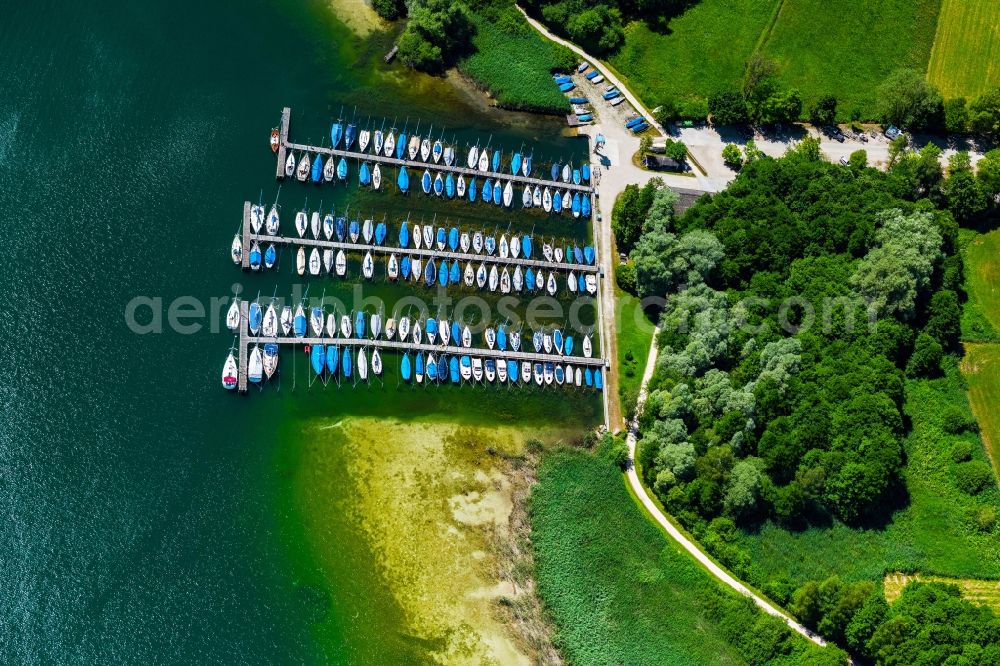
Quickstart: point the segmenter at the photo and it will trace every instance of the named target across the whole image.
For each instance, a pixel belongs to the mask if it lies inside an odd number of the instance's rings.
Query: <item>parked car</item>
[[[841,165],[845,166],[849,166],[850,162],[848,157],[846,156],[842,156],[839,161]]]

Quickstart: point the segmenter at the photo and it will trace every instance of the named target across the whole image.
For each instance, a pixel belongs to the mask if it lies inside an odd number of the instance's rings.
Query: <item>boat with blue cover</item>
[[[345,238],[346,228],[346,221],[344,217],[337,217],[335,223],[335,234],[339,242],[343,242]]]
[[[498,329],[496,335],[496,344],[498,348],[502,351],[506,351],[507,347],[507,336],[505,326],[501,325]]]
[[[421,188],[424,194],[429,194],[431,190],[432,184],[432,177],[429,171],[426,168],[421,178]]]
[[[360,339],[365,337],[365,333],[366,320],[365,317],[364,312],[359,310],[355,313],[354,328],[355,336]]]
[[[581,213],[584,217],[589,219],[591,214],[591,210],[590,195],[585,192],[581,198]]]
[[[426,286],[433,286],[437,278],[435,261],[432,257],[426,264],[424,276]]]
[[[564,93],[568,92],[574,89],[577,86],[571,80],[570,82],[559,85],[559,90]]]
[[[428,318],[425,325],[425,330],[428,336],[429,341],[433,344],[436,338],[437,333],[438,329],[438,321],[433,318]]]
[[[354,124],[348,124],[344,136],[345,146],[345,150],[350,150],[354,142],[357,135],[357,126]]]
[[[638,116],[626,122],[625,125],[626,128],[631,129],[641,124],[644,120],[642,116]]]
[[[506,363],[507,367],[507,371],[509,379],[512,383],[517,383],[518,377],[518,370],[516,361],[512,360],[507,360]]]
[[[564,346],[564,354],[568,356],[571,355],[574,347],[574,340],[573,336],[569,335],[565,337]]]
[[[535,275],[532,268],[530,266],[525,273],[525,285],[528,290],[533,289],[535,284]]]
[[[424,363],[424,358],[422,353],[417,352],[415,356],[415,378],[418,383],[422,383],[424,376],[425,372]]]
[[[348,171],[348,166],[345,158],[342,157],[338,163],[337,168],[337,175],[339,179],[343,181],[347,179]]]
[[[276,261],[276,250],[273,243],[268,245],[264,253],[264,266],[269,269],[273,267]]]
[[[436,176],[434,180],[433,188],[435,195],[440,197],[443,193],[444,187],[443,183],[443,179],[440,171]]]
[[[400,134],[396,143],[395,148],[395,155],[396,159],[402,159],[404,154],[406,151],[406,142],[407,136],[405,132]]]
[[[482,200],[487,203],[492,203],[493,189],[491,181],[488,177],[484,184],[482,192]]]
[[[588,164],[584,164],[581,168],[581,177],[584,182],[590,182],[590,167]]]
[[[572,104],[579,105],[588,104],[589,100],[585,97],[570,97],[568,101]]]
[[[525,259],[530,259],[532,250],[532,241],[530,236],[526,235],[521,238],[521,251]]]
[[[584,249],[583,253],[587,264],[593,265],[595,260],[595,253],[593,247],[587,245]]]
[[[438,364],[438,375],[437,379],[441,382],[447,381],[449,372],[449,364],[446,358],[443,354]]]
[[[494,203],[499,206],[502,202],[503,194],[503,189],[501,185],[499,180],[494,181],[492,198]]]
[[[361,164],[359,172],[359,181],[361,185],[366,186],[370,185],[371,181],[371,173],[367,162]]]
[[[445,193],[449,199],[455,197],[455,180],[453,175],[450,171],[446,177],[444,185]]]
[[[340,358],[340,352],[338,347],[334,345],[328,345],[326,352],[326,362],[327,370],[330,375],[335,375],[337,371]]]
[[[560,354],[562,353],[563,341],[563,336],[561,330],[556,328],[552,335],[552,342],[556,349]]]
[[[599,72],[595,69],[585,74],[585,76],[588,80],[592,80],[599,76]]]
[[[331,127],[331,140],[332,148],[336,149],[341,140],[343,133],[343,126],[338,122],[334,122]]]
[[[573,169],[572,174],[572,180],[574,183],[580,185],[582,176],[580,169]]]
[[[385,222],[379,222],[376,226],[374,237],[377,245],[382,245],[386,239],[387,233],[387,227]]]
[[[400,190],[405,193],[408,192],[409,186],[409,178],[406,167],[402,166],[400,169],[399,175],[397,179],[397,185]]]
[[[532,169],[532,155],[524,158],[522,165],[522,172],[523,176],[528,177],[530,176]]]
[[[603,374],[601,369],[594,369],[594,384],[595,388],[599,391],[603,391]]]
[[[436,381],[438,378],[438,365],[435,358],[433,354],[428,354],[427,362],[426,367],[426,373],[429,380]]]
[[[410,279],[411,271],[411,257],[407,255],[403,257],[400,263],[400,269],[403,279]]]
[[[558,180],[561,169],[560,165],[558,163],[554,163],[551,168],[551,180],[556,181]]]
[[[557,384],[563,384],[565,375],[564,374],[564,368],[558,365],[556,365],[554,369],[554,378]]]
[[[321,155],[317,153],[312,165],[311,176],[312,183],[318,183],[322,180],[323,172],[323,160]]]
[[[493,255],[495,251],[496,247],[496,241],[494,236],[490,235],[485,237],[484,242],[484,246],[486,251],[488,255]]]
[[[405,381],[410,381],[411,377],[411,363],[410,356],[409,352],[405,352],[403,356],[401,362],[400,370],[402,379]]]
[[[313,370],[316,375],[322,375],[326,366],[326,355],[324,345],[320,344],[313,344],[310,351],[311,365]]]
[[[407,221],[403,221],[400,227],[398,238],[400,248],[406,249],[409,245],[409,226]]]
[[[565,75],[559,75],[554,77],[554,80],[557,85],[560,85],[572,81],[572,77]]]
[[[451,323],[451,339],[453,344],[457,346],[460,342],[462,333],[461,328],[457,320]]]
[[[350,353],[350,347],[345,347],[343,350],[341,360],[342,373],[343,377],[350,378],[352,374],[352,359]]]
[[[438,227],[436,234],[436,244],[439,250],[443,249],[446,245],[447,240],[446,233],[443,227]]]
[[[499,172],[501,165],[501,151],[498,149],[493,152],[492,161],[492,172]]]
[[[582,114],[577,114],[577,120],[581,122],[590,122],[593,118],[592,114],[588,113]]]
[[[442,260],[439,268],[438,277],[438,281],[442,287],[446,287],[448,285],[449,277],[449,272],[447,262],[446,260]]]
[[[252,270],[259,270],[261,265],[262,258],[259,244],[255,241],[251,247],[249,255],[249,262]]]
[[[477,190],[477,186],[476,179],[474,176],[469,182],[467,189],[467,195],[470,202],[474,202],[476,200]]]
[[[357,242],[360,234],[360,226],[358,221],[355,219],[350,221],[348,228],[348,232],[350,240],[353,243]]]
[[[454,284],[457,284],[461,278],[461,272],[458,260],[454,259],[452,264],[449,277],[449,281]]]
[[[593,371],[590,367],[586,368],[584,373],[585,379],[585,383],[587,387],[593,387]]]
[[[574,246],[573,251],[573,256],[576,263],[580,264],[584,263],[584,258],[582,250],[579,246]]]
[[[581,205],[580,196],[579,192],[574,192],[572,199],[571,208],[572,213],[574,217],[579,217],[581,212]]]
[[[301,303],[297,306],[293,320],[293,328],[294,332],[297,337],[304,337],[307,329],[307,319],[305,315],[303,307],[302,307]]]
[[[256,336],[260,329],[263,317],[263,313],[260,305],[256,302],[252,302],[249,307],[248,323],[250,332]]]
[[[459,362],[457,357],[453,356],[449,359],[450,378],[452,383],[459,383],[460,379],[459,368]]]
[[[616,90],[611,90],[603,94],[603,98],[606,100],[611,100],[619,96],[621,94]]]
[[[554,212],[558,214],[561,213],[563,207],[562,196],[557,192],[553,198],[553,203],[552,207]]]
[[[583,274],[578,276],[578,291],[582,294],[587,291],[587,287],[585,277]]]
[[[519,172],[521,168],[522,161],[522,157],[520,153],[516,152],[513,157],[511,163],[510,167],[512,175],[516,176]]]

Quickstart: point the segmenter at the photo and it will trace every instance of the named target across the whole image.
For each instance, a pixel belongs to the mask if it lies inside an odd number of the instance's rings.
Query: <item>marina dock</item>
[[[585,274],[591,273],[598,274],[601,268],[597,265],[563,262],[548,261],[543,258],[531,259],[509,257],[503,258],[496,255],[468,253],[432,248],[403,248],[381,245],[347,242],[291,236],[275,236],[253,232],[250,222],[251,202],[244,201],[244,219],[242,229],[242,242],[245,249],[242,256],[241,265],[244,270],[249,270],[249,249],[254,241],[265,244],[301,246],[361,253],[369,251],[386,255],[394,254],[455,260],[466,262],[483,262],[490,265],[531,267]]]
[[[284,168],[288,150],[341,157],[397,167],[404,166],[417,172],[427,169],[433,172],[451,173],[468,177],[478,177],[512,182],[516,184],[538,186],[584,193],[590,195],[595,190],[590,184],[556,181],[506,172],[481,171],[457,164],[459,157],[456,153],[456,164],[448,166],[442,162],[438,163],[396,158],[370,153],[328,148],[291,142],[288,138],[291,111],[289,107],[283,107],[279,132],[279,148],[277,154],[277,165],[276,176],[278,180],[285,180]],[[415,175],[413,183],[418,185],[418,179]]]
[[[519,365],[523,360],[533,363],[552,363],[605,370],[608,366],[607,361],[600,357],[569,356],[541,353],[435,344],[424,342],[419,344],[408,341],[350,337],[301,337],[289,336],[267,337],[251,335],[248,330],[248,301],[241,301],[240,306],[241,317],[238,348],[239,362],[238,392],[245,393],[248,387],[247,362],[251,345],[270,343],[281,345],[332,345],[340,347],[369,348],[399,352],[421,352],[449,356],[465,356],[516,361]]]

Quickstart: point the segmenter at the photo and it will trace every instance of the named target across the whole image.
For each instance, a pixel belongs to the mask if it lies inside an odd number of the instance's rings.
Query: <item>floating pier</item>
[[[389,157],[382,155],[322,147],[290,142],[288,136],[290,117],[290,107],[283,107],[279,132],[279,145],[276,176],[279,181],[285,179],[284,168],[288,150],[348,158],[398,167],[405,166],[409,169],[421,171],[427,169],[436,172],[460,174],[470,177],[488,178],[492,180],[498,179],[522,185],[540,186],[590,194],[595,190],[590,184],[556,181],[506,172],[481,171],[456,164],[449,166],[442,162],[438,163]],[[413,182],[418,188],[410,188],[419,192],[419,177],[415,177]],[[458,158],[456,150],[456,163]]]

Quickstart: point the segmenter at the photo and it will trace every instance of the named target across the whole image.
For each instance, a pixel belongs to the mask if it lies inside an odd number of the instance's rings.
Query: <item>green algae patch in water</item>
[[[519,460],[528,437],[541,434],[550,440],[559,434],[512,427],[480,427],[431,422],[406,423],[388,419],[348,417],[334,421],[313,421],[302,434],[307,440],[290,474],[293,519],[301,523],[310,558],[325,584],[337,588],[340,641],[364,663],[533,664],[533,650],[504,617],[501,606],[522,605],[534,589],[512,574],[517,569],[504,563],[500,545],[513,536],[511,518],[519,481],[513,460]],[[320,620],[314,629],[320,642],[335,623]]]

